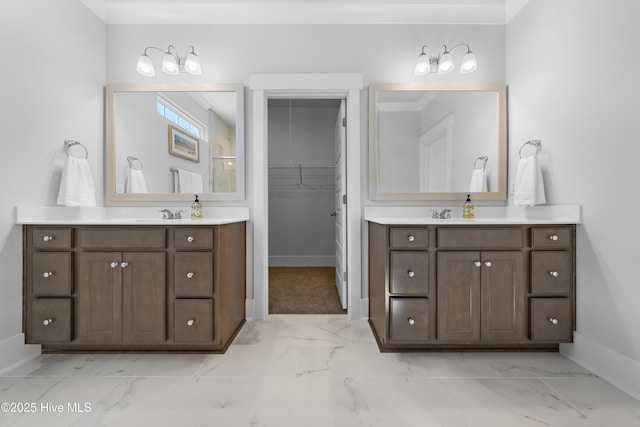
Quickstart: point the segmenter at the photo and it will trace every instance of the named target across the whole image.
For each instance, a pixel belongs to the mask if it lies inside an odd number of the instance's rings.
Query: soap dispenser
[[[473,203],[471,202],[470,195],[467,195],[467,198],[463,206],[463,219],[474,219],[475,217],[475,207]]]
[[[202,207],[198,199],[198,195],[195,195],[195,200],[191,206],[191,219],[193,220],[197,220],[202,219]]]

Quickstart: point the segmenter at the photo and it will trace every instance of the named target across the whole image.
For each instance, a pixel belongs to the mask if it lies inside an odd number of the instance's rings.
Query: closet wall
[[[334,131],[340,102],[336,100],[270,100],[268,105],[269,201],[269,266],[335,266],[335,217],[330,215],[334,210]]]

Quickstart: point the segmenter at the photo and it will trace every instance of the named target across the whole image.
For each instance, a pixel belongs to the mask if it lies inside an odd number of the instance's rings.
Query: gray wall
[[[636,242],[640,232],[636,213],[640,211],[637,173],[640,150],[638,139],[638,103],[640,88],[637,71],[640,66],[640,53],[636,45],[640,35],[637,19],[640,15],[640,3],[635,0],[534,0],[507,27],[507,82],[509,86],[510,176],[514,176],[518,147],[528,139],[541,139],[548,204],[577,203],[582,205],[584,223],[577,229],[577,332],[575,344],[564,347],[564,352],[638,397],[640,393],[640,289],[638,283]],[[615,67],[605,63],[615,58]]]
[[[269,168],[269,248],[270,266],[335,266],[335,218],[329,215],[334,209],[335,183],[334,168],[309,168],[296,169],[295,165],[332,165],[334,161],[334,130],[339,108],[336,102],[326,106],[327,101],[292,100],[291,112],[286,101],[277,100],[276,104],[270,103],[268,111]],[[302,172],[302,185],[300,185],[300,172]]]
[[[105,59],[105,24],[76,0],[43,1],[3,0],[0,4],[0,50],[4,59],[0,82],[0,127],[3,133],[3,153],[0,157],[0,179],[2,183],[0,211],[0,323],[0,371],[14,363],[24,349],[20,346],[22,315],[22,228],[14,224],[14,207],[18,205],[55,205],[65,155],[63,143],[65,139],[77,139],[87,147],[99,205],[103,203],[103,151]]]

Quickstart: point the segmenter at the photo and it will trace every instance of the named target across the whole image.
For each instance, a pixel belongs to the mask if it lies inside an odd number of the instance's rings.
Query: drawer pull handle
[[[557,241],[559,238],[557,234],[553,234],[549,236],[549,239],[553,241]]]
[[[409,317],[408,320],[409,325],[413,326],[415,324],[415,320],[413,318]]]
[[[43,275],[44,278],[48,278],[54,275],[54,272],[44,272]]]
[[[416,277],[415,276],[415,272],[411,270],[410,269],[407,273],[410,278]]]
[[[186,322],[187,324],[187,326],[193,326],[195,322],[195,320],[194,319],[190,319]]]
[[[188,272],[186,275],[187,278],[190,279],[194,277],[194,273],[192,272]]]
[[[492,265],[493,264],[489,261],[487,261],[484,263],[486,267],[490,268]]]
[[[475,261],[474,264],[476,267],[481,267],[481,265],[482,265],[480,261]]]
[[[53,319],[51,318],[49,319],[47,319],[43,320],[42,324],[45,326],[48,326],[52,324],[53,323]]]
[[[192,236],[188,236],[186,240],[188,240],[186,241],[190,243],[194,242],[195,238]]]
[[[414,242],[415,241],[415,237],[413,235],[409,235],[408,237],[408,241],[410,242]]]
[[[50,236],[46,235],[48,236],[43,236],[43,240],[44,242],[48,242],[54,240],[54,236]]]
[[[554,277],[554,278],[559,276],[559,272],[557,271],[551,271],[549,272],[550,276]]]
[[[553,317],[549,317],[548,320],[551,324],[556,325],[560,322],[559,321],[557,318]]]
[[[118,263],[116,262],[111,262],[110,265],[111,268],[116,268],[118,265]]]
[[[120,264],[121,268],[125,268],[128,267],[129,263],[127,262],[123,262]]]

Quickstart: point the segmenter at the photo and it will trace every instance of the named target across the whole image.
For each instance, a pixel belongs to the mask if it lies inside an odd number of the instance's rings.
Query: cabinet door
[[[121,343],[122,331],[122,298],[121,271],[122,255],[118,252],[80,252],[78,256],[78,263],[76,319],[77,343]]]
[[[123,254],[121,266],[122,278],[122,304],[123,343],[146,344],[163,343],[165,339],[165,285],[166,281],[165,264],[165,253],[145,253],[132,252]]]
[[[524,339],[524,318],[523,314],[524,296],[524,286],[522,254],[518,251],[504,252],[482,252],[481,279],[482,316],[481,335],[483,341],[516,341]]]
[[[438,336],[438,340],[476,341],[480,339],[480,276],[481,272],[480,263],[480,252],[474,251],[448,252],[442,251],[437,254],[437,264]]]

